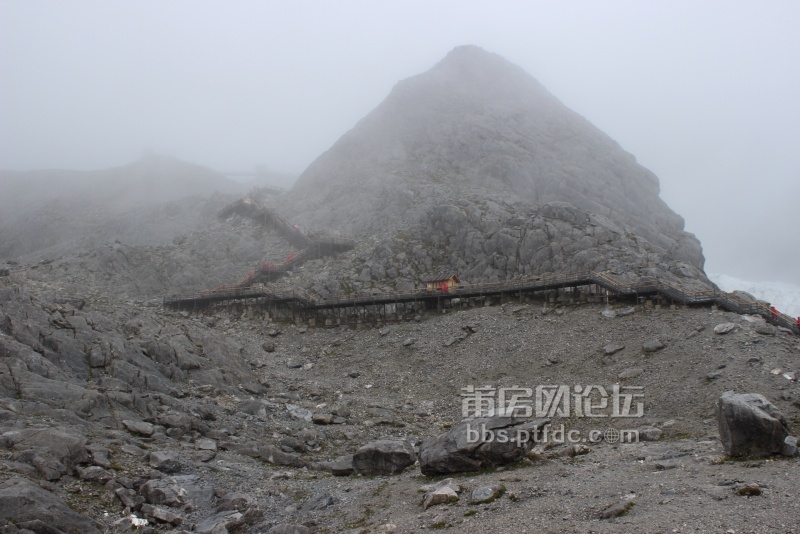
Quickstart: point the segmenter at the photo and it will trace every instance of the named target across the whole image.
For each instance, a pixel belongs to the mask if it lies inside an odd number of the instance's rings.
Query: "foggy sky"
[[[0,1],[0,168],[20,170],[46,168],[94,169],[128,164],[148,149],[221,170],[248,170],[260,163],[273,170],[298,173],[385,98],[396,81],[427,70],[457,45],[476,44],[521,66],[569,106],[611,136],[661,178],[662,196],[701,240],[707,260],[706,270],[757,280],[797,281],[800,264],[800,102],[800,2],[657,2],[651,1],[487,2],[465,1],[219,1],[55,2]]]

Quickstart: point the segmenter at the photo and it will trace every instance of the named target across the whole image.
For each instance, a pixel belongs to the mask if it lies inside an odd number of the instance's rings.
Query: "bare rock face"
[[[753,393],[737,394],[728,390],[720,398],[717,404],[717,414],[720,436],[724,449],[729,456],[767,456],[783,453],[785,440],[789,434],[786,420],[779,410],[762,395]]]
[[[418,270],[434,267],[454,268],[472,281],[571,269],[626,270],[632,266],[659,269],[679,277],[704,279],[702,247],[694,236],[685,232],[683,220],[659,198],[659,180],[609,137],[562,104],[532,77],[502,58],[473,46],[458,47],[429,71],[398,83],[384,102],[363,119],[308,168],[279,207],[309,227],[322,227],[351,234],[384,238],[371,254],[372,265],[381,264],[383,272],[361,272],[362,283],[385,276],[405,276],[390,259],[402,254]]]

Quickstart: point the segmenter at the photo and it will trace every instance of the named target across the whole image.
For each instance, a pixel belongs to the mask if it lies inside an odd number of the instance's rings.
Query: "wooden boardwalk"
[[[417,302],[430,304],[455,299],[465,299],[483,297],[519,296],[552,290],[593,286],[601,287],[615,297],[633,297],[659,295],[671,301],[689,305],[716,305],[724,309],[741,314],[753,314],[762,316],[770,322],[800,334],[795,318],[779,312],[775,317],[770,308],[761,303],[744,300],[733,294],[717,290],[688,291],[679,286],[663,280],[643,279],[634,284],[622,282],[608,273],[589,271],[525,278],[501,282],[474,284],[458,284],[447,291],[419,289],[410,291],[366,292],[324,297],[301,291],[275,291],[265,286],[228,286],[212,291],[186,295],[175,295],[164,298],[164,305],[181,308],[201,308],[221,302],[255,299],[307,312],[412,303]]]

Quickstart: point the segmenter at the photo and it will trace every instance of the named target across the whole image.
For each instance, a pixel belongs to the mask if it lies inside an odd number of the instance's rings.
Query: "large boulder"
[[[421,472],[426,475],[432,475],[476,471],[486,468],[514,462],[523,458],[538,438],[543,427],[550,423],[550,419],[539,419],[526,422],[515,417],[494,416],[466,421],[459,424],[446,433],[423,441],[419,456]]]
[[[727,456],[768,456],[782,453],[784,449],[784,442],[789,433],[787,422],[779,410],[762,395],[754,393],[738,394],[728,390],[722,394],[716,406],[720,438]]]
[[[353,457],[353,466],[356,472],[366,475],[389,475],[401,473],[406,467],[415,464],[416,456],[412,446],[406,441],[396,440],[380,440],[368,443],[357,450]]]
[[[211,484],[204,482],[194,475],[182,475],[158,479],[151,479],[141,486],[140,493],[147,503],[157,505],[176,507],[191,505],[195,507],[208,506],[214,501],[214,488]]]
[[[173,474],[179,472],[183,466],[184,462],[180,458],[177,453],[170,451],[154,451],[149,454],[149,462],[150,466],[164,473]]]
[[[344,455],[332,461],[325,462],[321,462],[314,464],[314,468],[327,471],[336,476],[347,476],[352,475],[355,471],[353,461],[353,455]]]
[[[19,430],[13,430],[0,435],[0,446],[18,451],[17,458],[33,465],[45,480],[58,480],[64,475],[72,472],[76,466],[89,461],[89,455],[86,448],[86,438],[69,432],[65,429],[47,428],[28,428]]]
[[[20,478],[13,478],[0,483],[0,525],[10,523],[21,529],[22,532],[63,532],[69,534],[90,534],[99,533],[98,525],[92,520],[71,510],[65,502],[54,494],[39,487],[27,480]]]
[[[245,443],[241,444],[230,442],[223,442],[218,445],[222,450],[229,450],[238,454],[255,458],[276,465],[296,467],[300,468],[305,467],[307,462],[302,458],[295,454],[285,452],[273,446],[264,444],[260,445],[253,443]]]
[[[716,325],[713,330],[715,334],[722,335],[728,334],[733,331],[737,328],[737,324],[730,322],[726,322]]]

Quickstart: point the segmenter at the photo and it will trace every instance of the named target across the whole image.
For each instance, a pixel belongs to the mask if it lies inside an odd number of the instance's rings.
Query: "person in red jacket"
[[[797,321],[797,327],[799,331],[800,329],[800,316],[798,316]]]
[[[778,316],[778,311],[775,306],[771,306],[770,309],[772,317],[773,320],[777,320]]]

